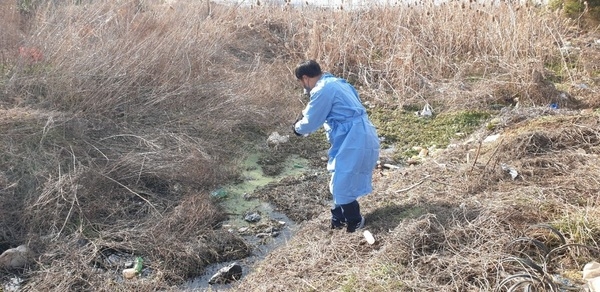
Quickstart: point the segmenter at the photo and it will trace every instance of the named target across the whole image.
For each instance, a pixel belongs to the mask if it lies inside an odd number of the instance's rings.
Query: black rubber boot
[[[344,216],[342,211],[341,206],[334,206],[334,208],[330,210],[332,215],[331,220],[331,229],[338,229],[343,228],[346,223],[346,220]]]
[[[341,205],[342,213],[345,218],[347,222],[347,226],[346,232],[354,232],[358,229],[363,228],[365,222],[364,217],[361,216],[360,211],[360,204],[356,200],[348,204]]]

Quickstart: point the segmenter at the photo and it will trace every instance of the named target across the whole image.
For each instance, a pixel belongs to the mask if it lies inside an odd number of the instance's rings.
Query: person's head
[[[299,63],[295,69],[295,75],[298,80],[302,83],[303,88],[309,91],[314,87],[316,82],[320,77],[323,73],[320,66],[316,61],[312,60],[307,60]]]

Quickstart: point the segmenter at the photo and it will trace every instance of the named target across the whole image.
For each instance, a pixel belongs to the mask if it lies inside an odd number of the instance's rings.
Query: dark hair
[[[295,69],[295,75],[297,79],[301,79],[305,75],[309,77],[315,77],[321,75],[322,73],[320,65],[314,60],[308,60],[300,63],[299,63]]]

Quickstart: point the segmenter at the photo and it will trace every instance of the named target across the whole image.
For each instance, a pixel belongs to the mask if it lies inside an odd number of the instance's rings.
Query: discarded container
[[[126,268],[128,269],[124,269],[122,273],[124,278],[127,279],[133,279],[136,275],[137,274],[135,268]]]
[[[132,279],[137,275],[141,273],[143,268],[143,260],[141,257],[137,257],[136,260],[135,264],[133,268],[130,268],[124,269],[122,273],[124,278],[127,279]]]
[[[213,191],[211,193],[212,197],[223,198],[227,196],[227,191],[225,189],[221,188],[218,189]]]
[[[136,257],[136,261],[134,266],[133,268],[135,269],[136,273],[140,274],[142,272],[143,266],[143,261],[142,257]]]
[[[390,164],[383,164],[383,166],[382,164],[383,168],[390,169],[400,169],[401,167],[396,165]]]
[[[363,233],[363,235],[365,238],[367,242],[367,243],[371,245],[375,243],[375,239],[371,232],[367,230],[366,229]]]

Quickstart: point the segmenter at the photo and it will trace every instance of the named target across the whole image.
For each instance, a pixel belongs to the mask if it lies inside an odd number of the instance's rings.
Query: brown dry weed
[[[598,112],[598,48],[596,31],[587,32],[543,7],[452,1],[439,6],[420,2],[414,5],[330,10],[307,5],[293,8],[274,5],[226,6],[207,1],[122,1],[17,1],[36,5],[24,8],[0,3],[0,132],[3,137],[0,147],[0,250],[27,243],[36,251],[35,263],[18,274],[26,278],[23,291],[178,291],[184,282],[202,274],[210,263],[244,259],[253,249],[237,234],[219,227],[227,215],[209,194],[218,185],[240,179],[239,161],[273,130],[285,133],[303,105],[291,70],[302,58],[317,58],[324,68],[353,82],[368,105],[398,111],[405,105],[433,104],[437,112],[468,109],[489,111],[496,115],[493,123],[431,155],[420,164],[397,170],[376,170],[373,193],[361,200],[368,227],[378,241],[370,246],[361,235],[328,230],[327,173],[322,170],[322,140],[293,140],[293,145],[269,150],[269,155],[299,154],[311,160],[312,173],[263,188],[251,196],[269,201],[300,224],[294,237],[251,269],[232,289],[245,291],[492,291],[510,275],[521,272],[536,273],[530,266],[504,260],[517,256],[539,260],[531,245],[513,249],[516,238],[535,238],[554,248],[562,245],[553,233],[532,233],[530,227],[544,222],[558,229],[568,243],[587,247],[562,247],[544,265],[546,275],[560,275],[576,285],[583,284],[576,276],[583,264],[597,257],[598,219]],[[124,282],[117,275],[122,266],[106,261],[113,254],[143,257],[151,275]],[[491,134],[499,134],[497,141],[483,142]],[[519,172],[514,180],[506,169]],[[547,108],[553,102],[559,110]]]

